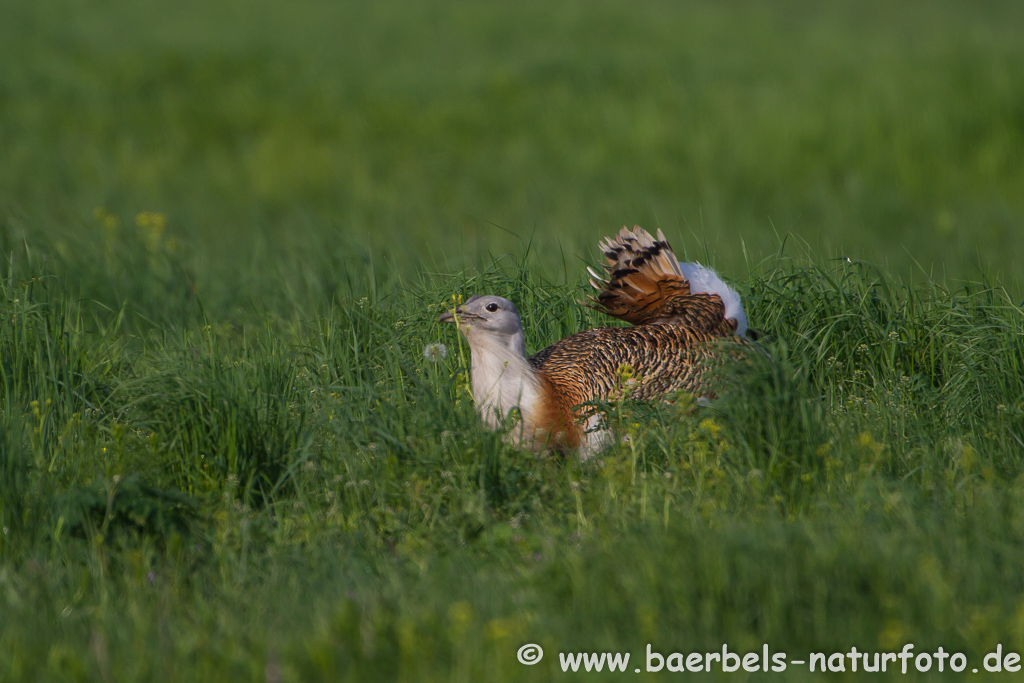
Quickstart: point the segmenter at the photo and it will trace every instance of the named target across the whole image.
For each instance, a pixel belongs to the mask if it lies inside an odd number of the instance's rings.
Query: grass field
[[[973,669],[996,647],[1024,653],[1024,323],[1018,254],[1024,253],[1024,6],[1008,2],[670,3],[278,2],[37,1],[4,7],[0,47],[0,680],[520,681],[635,678],[649,643],[658,652],[773,651],[800,660],[815,651],[962,651]],[[681,257],[710,263],[738,289],[773,361],[757,356],[728,370],[729,393],[710,407],[610,404],[609,420],[631,438],[587,462],[519,452],[479,426],[465,382],[468,349],[436,317],[456,296],[487,292],[510,297],[521,309],[530,352],[603,319],[578,305],[599,238],[632,223],[663,229]],[[561,673],[558,652],[631,652],[629,673]],[[524,642],[543,645],[545,659],[529,668],[515,659]],[[435,364],[422,351],[437,341],[450,352]],[[822,679],[794,664],[784,679]],[[784,680],[778,673],[718,676]],[[699,676],[665,671],[641,679]]]

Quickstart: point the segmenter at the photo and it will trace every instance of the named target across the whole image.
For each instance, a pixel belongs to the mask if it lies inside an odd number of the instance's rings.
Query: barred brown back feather
[[[718,358],[714,342],[722,340],[723,336],[700,328],[674,324],[596,328],[565,337],[528,358],[528,364],[554,389],[550,395],[556,406],[549,406],[549,422],[561,426],[570,425],[562,445],[571,448],[578,447],[583,437],[579,422],[590,414],[584,404],[607,399],[622,388],[622,373],[627,367],[635,379],[635,384],[629,388],[629,398],[635,400],[653,400],[681,390],[712,399],[715,395],[705,380]]]

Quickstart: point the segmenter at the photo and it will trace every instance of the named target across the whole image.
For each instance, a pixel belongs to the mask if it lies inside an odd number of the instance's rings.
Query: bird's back
[[[651,324],[632,327],[606,327],[592,329],[569,336],[536,353],[528,359],[529,364],[551,387],[555,398],[563,410],[573,411],[576,406],[593,401],[607,399],[618,391],[627,390],[630,398],[641,400],[653,399],[678,391],[684,391],[698,395],[712,394],[704,381],[712,359],[716,358],[716,341],[720,342],[723,337],[699,328],[678,324]]]
[[[742,342],[746,322],[737,295],[710,271],[697,264],[680,264],[659,230],[656,239],[641,228],[625,229],[601,245],[607,260],[607,280],[591,270],[591,283],[600,294],[593,302],[596,308],[635,326],[595,328],[566,337],[527,359],[541,381],[550,409],[545,419],[555,426],[551,433],[563,434],[566,445],[578,445],[584,438],[579,422],[591,412],[580,405],[624,395],[636,400],[652,400],[680,391],[706,397],[714,397],[706,378],[715,360],[722,359],[721,343],[727,340]]]

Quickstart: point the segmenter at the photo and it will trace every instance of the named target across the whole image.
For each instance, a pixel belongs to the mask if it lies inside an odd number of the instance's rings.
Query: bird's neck
[[[537,411],[540,398],[540,379],[526,360],[522,332],[515,335],[498,337],[470,335],[468,339],[471,352],[471,380],[475,404],[485,423],[493,428],[498,426],[513,408],[519,408],[524,423],[532,422],[532,415]]]

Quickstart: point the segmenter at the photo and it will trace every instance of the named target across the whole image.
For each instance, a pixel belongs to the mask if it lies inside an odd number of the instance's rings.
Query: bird
[[[664,398],[682,390],[706,400],[715,397],[709,382],[710,360],[721,356],[721,341],[746,342],[747,320],[739,294],[723,282],[714,271],[698,263],[680,263],[660,229],[655,238],[638,225],[605,238],[598,244],[607,262],[603,276],[589,267],[590,284],[598,293],[589,299],[590,306],[615,318],[631,323],[630,327],[599,327],[570,335],[528,357],[520,314],[512,301],[496,295],[476,295],[441,315],[438,322],[455,323],[470,347],[470,380],[474,403],[484,425],[492,429],[507,428],[512,414],[518,418],[508,435],[515,444],[537,450],[575,451],[584,460],[609,445],[614,437],[602,424],[602,417],[593,404],[622,396],[641,401]]]

